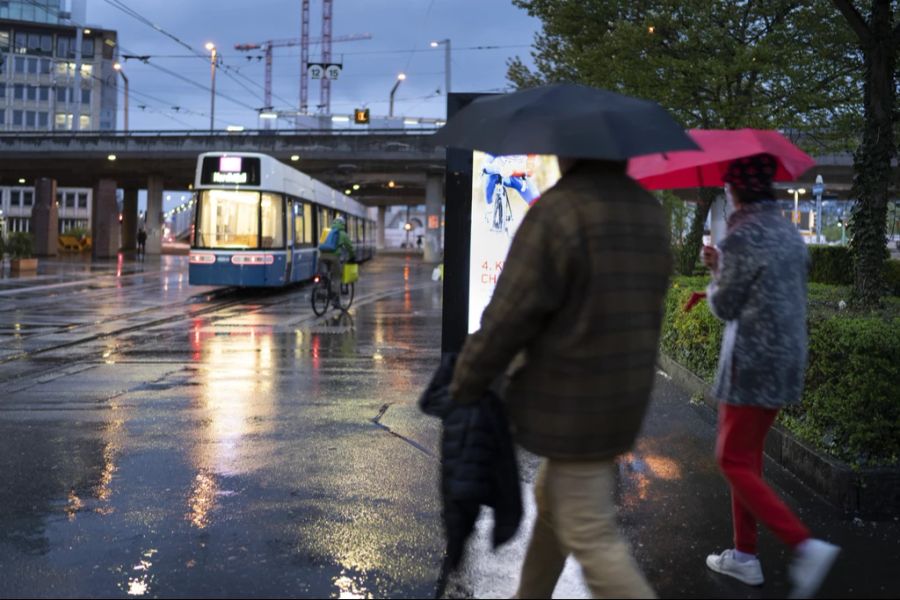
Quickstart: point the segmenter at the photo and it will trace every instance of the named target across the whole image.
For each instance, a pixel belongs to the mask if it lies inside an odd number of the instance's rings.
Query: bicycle
[[[337,294],[332,288],[330,275],[324,270],[321,271],[315,275],[311,298],[312,309],[316,316],[322,316],[333,303],[334,307],[346,312],[352,304],[355,294],[355,283],[341,283]]]

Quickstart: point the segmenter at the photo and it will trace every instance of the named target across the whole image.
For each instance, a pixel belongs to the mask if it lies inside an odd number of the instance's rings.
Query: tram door
[[[294,248],[294,230],[295,204],[293,200],[287,199],[284,203],[284,209],[286,212],[286,218],[284,219],[286,250],[286,262],[285,283],[289,283],[293,281]]]

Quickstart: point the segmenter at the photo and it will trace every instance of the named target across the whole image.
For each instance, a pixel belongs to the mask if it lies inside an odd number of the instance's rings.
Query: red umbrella
[[[688,132],[691,138],[701,147],[702,151],[682,151],[636,157],[629,162],[628,174],[649,190],[723,186],[722,178],[729,164],[736,159],[763,153],[772,154],[779,164],[774,181],[793,181],[816,164],[813,159],[776,131],[747,129],[735,130],[707,130],[695,129]]]

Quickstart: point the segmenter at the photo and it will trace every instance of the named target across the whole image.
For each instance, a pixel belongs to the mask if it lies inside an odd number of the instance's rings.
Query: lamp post
[[[390,92],[389,109],[389,117],[393,117],[394,96],[398,88],[402,81],[406,80],[406,75],[403,73],[399,73],[396,81]]]
[[[445,45],[445,96],[448,96],[451,91],[451,43],[450,39],[443,39],[445,40],[433,41],[431,43],[431,47],[436,48],[441,45]]]
[[[215,105],[216,87],[217,52],[216,46],[210,42],[204,47],[211,53],[211,101],[210,124],[210,132],[214,132]]]
[[[803,188],[793,188],[788,190],[788,192],[794,195],[795,206],[794,209],[793,220],[799,230],[800,224],[799,201],[799,196],[805,194],[806,190]]]
[[[823,224],[822,219],[822,197],[825,187],[822,175],[821,174],[816,177],[812,192],[816,197],[816,223],[817,243],[821,244],[823,240],[822,235]]]
[[[123,70],[122,65],[118,62],[113,65],[113,67],[122,77],[124,84],[124,131],[126,134],[129,130],[129,81]]]

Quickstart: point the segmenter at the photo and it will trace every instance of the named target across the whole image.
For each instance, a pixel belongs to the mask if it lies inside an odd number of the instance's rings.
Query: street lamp
[[[451,88],[451,43],[450,39],[443,39],[445,40],[433,41],[431,43],[431,47],[436,48],[441,45],[445,45],[445,95],[449,95]]]
[[[396,81],[390,92],[389,111],[389,117],[393,117],[394,96],[398,88],[402,81],[406,80],[406,75],[403,73],[399,73]]]
[[[210,132],[214,132],[215,102],[215,98],[217,58],[217,50],[215,45],[211,41],[204,46],[211,54],[211,103],[210,126]]]
[[[116,62],[113,67],[122,77],[125,86],[124,91],[124,132],[128,134],[129,128],[129,81],[123,70],[121,63]]]
[[[793,219],[799,229],[800,224],[799,201],[799,196],[805,194],[806,190],[804,188],[788,189],[788,193],[794,194],[795,205],[794,210]]]

